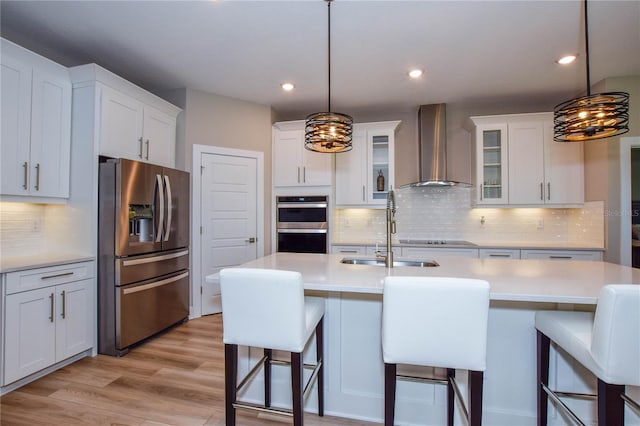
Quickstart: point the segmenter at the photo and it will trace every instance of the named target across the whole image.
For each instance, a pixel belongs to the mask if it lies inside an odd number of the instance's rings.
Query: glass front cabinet
[[[508,180],[507,123],[503,124],[475,124],[475,169],[474,173],[476,193],[476,204],[498,205],[508,203]]]

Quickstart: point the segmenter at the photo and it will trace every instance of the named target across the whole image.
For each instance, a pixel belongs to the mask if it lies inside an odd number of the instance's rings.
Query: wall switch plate
[[[544,227],[544,219],[540,218],[538,218],[537,221],[537,229],[543,229]]]

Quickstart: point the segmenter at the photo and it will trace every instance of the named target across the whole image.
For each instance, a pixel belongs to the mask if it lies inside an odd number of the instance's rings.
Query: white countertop
[[[433,248],[459,248],[482,249],[488,248],[493,249],[515,249],[556,250],[574,250],[605,251],[604,247],[567,242],[550,243],[548,242],[520,242],[516,241],[498,242],[478,242],[470,241],[476,245],[468,246],[441,244],[429,244],[401,243],[394,240],[393,247],[410,247]],[[342,241],[336,240],[332,241],[331,245],[353,246],[375,246],[377,242],[382,249],[386,245],[379,240],[371,239],[373,240],[347,241]]]
[[[89,255],[73,253],[40,253],[26,256],[2,256],[0,260],[0,273],[6,273],[19,271],[29,269],[73,263],[77,262],[94,260],[95,258]]]
[[[438,267],[397,267],[390,269],[381,266],[347,265],[339,261],[346,256],[339,254],[328,255],[320,254],[276,253],[244,264],[241,267],[291,270],[301,272],[307,290],[381,294],[383,278],[389,275],[457,277],[484,279],[491,284],[491,300],[588,304],[595,304],[601,287],[606,284],[623,283],[640,284],[640,270],[607,262],[590,261],[534,260],[498,259],[483,259],[437,256]],[[206,276],[207,282],[218,282],[218,274]]]

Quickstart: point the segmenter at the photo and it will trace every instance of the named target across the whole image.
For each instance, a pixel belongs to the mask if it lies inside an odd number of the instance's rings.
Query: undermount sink
[[[436,261],[432,260],[394,260],[393,265],[395,267],[411,266],[412,267],[435,267],[440,265]],[[340,262],[344,264],[361,265],[385,266],[385,262],[384,259],[362,258],[343,258]]]

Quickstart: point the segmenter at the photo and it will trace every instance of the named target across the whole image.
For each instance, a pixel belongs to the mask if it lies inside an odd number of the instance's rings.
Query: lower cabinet
[[[4,328],[4,371],[2,385],[7,385],[91,348],[94,340],[94,295],[95,279],[85,275],[93,275],[92,261],[85,264],[78,264],[36,269],[6,274],[3,287],[5,291]],[[33,289],[19,291],[24,287]]]
[[[597,261],[602,261],[602,251],[576,250],[540,250],[536,249],[528,250],[523,249],[521,252],[521,259],[562,260],[574,260]]]
[[[479,249],[479,258],[501,258],[520,259],[521,257],[520,249]]]
[[[332,245],[331,250],[332,254],[336,254],[353,255],[357,254],[361,255],[365,255],[366,251],[364,246],[352,246]]]

